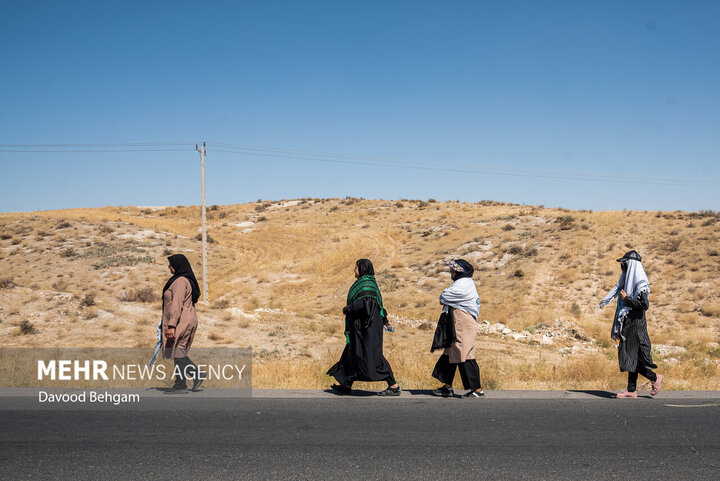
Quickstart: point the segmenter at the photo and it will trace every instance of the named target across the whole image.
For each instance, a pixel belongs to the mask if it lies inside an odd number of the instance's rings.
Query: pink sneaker
[[[629,392],[626,388],[626,390],[616,394],[616,398],[637,398],[637,392]]]
[[[656,381],[651,383],[652,388],[651,393],[652,396],[654,396],[660,392],[664,378],[664,376],[660,374],[657,374],[656,379]]]

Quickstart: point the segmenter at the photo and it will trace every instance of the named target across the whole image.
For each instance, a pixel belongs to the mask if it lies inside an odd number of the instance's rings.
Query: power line
[[[348,154],[333,153],[291,149],[208,142],[208,144],[232,149],[239,152],[265,152],[289,154],[303,158],[313,157],[311,160],[319,160],[314,157],[325,157],[335,159],[357,160],[390,164],[419,166],[448,171],[450,166],[454,166],[464,172],[476,171],[480,170],[484,173],[499,173],[508,174],[515,173],[530,176],[549,176],[549,178],[560,178],[564,179],[571,178],[575,180],[598,180],[603,179],[614,182],[618,180],[617,176],[601,175],[589,173],[566,171],[561,172],[541,169],[522,169],[504,165],[502,169],[491,167],[478,167],[471,163],[451,162],[445,161],[441,163],[426,161],[389,159]],[[623,179],[630,182],[653,183],[659,183],[665,185],[676,185],[678,181],[692,185],[718,184],[720,180],[706,179],[680,179],[673,177],[631,176],[633,175],[623,174]]]
[[[182,149],[178,148],[172,149],[91,149],[78,149],[46,150],[31,150],[27,149],[9,150],[0,148],[0,153],[108,153],[119,152],[117,153],[126,152],[166,152],[189,151],[189,149]]]
[[[97,143],[51,144],[38,143],[34,144],[0,144],[0,148],[63,148],[92,147],[130,147],[134,146],[139,147],[149,147],[153,146],[157,147],[164,146],[176,146],[183,145],[192,146],[196,144],[196,142],[127,142],[125,143]]]
[[[558,180],[569,180],[588,181],[612,183],[645,184],[679,186],[695,186],[699,187],[710,186],[720,183],[720,180],[665,179],[659,178],[635,178],[607,176],[592,174],[569,173],[565,174],[530,171],[508,170],[468,167],[464,168],[450,167],[451,164],[442,165],[425,163],[423,164],[406,161],[396,161],[375,159],[357,160],[338,158],[331,158],[329,154],[324,158],[307,154],[297,151],[297,155],[283,155],[281,149],[274,153],[276,150],[255,148],[249,152],[238,149],[232,150],[215,148],[210,151],[251,157],[255,156],[294,160],[302,160],[318,162],[397,168],[428,171],[493,175],[539,178]],[[208,145],[221,145],[216,142]]]

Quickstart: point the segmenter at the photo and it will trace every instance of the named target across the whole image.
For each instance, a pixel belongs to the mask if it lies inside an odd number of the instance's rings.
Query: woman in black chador
[[[622,273],[617,283],[601,302],[598,307],[602,308],[617,297],[617,305],[611,331],[611,338],[619,341],[618,352],[619,364],[621,372],[628,372],[628,384],[627,389],[617,394],[616,398],[637,398],[637,381],[639,373],[652,382],[651,395],[655,395],[660,391],[664,376],[654,373],[651,369],[657,368],[651,357],[651,344],[647,329],[645,312],[649,307],[649,283],[641,262],[641,257],[635,250],[631,250],[618,260],[621,264]]]
[[[356,262],[355,269],[356,280],[349,291],[343,313],[345,317],[345,333],[346,345],[340,360],[330,368],[327,374],[333,376],[339,383],[331,386],[336,392],[347,394],[351,392],[353,381],[387,381],[388,388],[377,393],[382,396],[400,396],[400,389],[394,378],[391,367],[383,355],[383,327],[388,323],[387,314],[383,307],[382,298],[374,274],[374,270],[371,260],[361,259]]]

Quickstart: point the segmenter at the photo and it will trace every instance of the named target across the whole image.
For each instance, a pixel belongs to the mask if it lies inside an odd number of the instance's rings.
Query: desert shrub
[[[347,196],[343,201],[341,201],[342,204],[349,205],[355,204],[361,200],[360,198],[351,197]]]
[[[420,201],[418,204],[418,209],[422,209],[428,206],[429,204],[429,203],[424,201]]]
[[[267,217],[265,216],[260,216],[257,220],[257,222],[262,222],[267,221]]]
[[[75,257],[77,254],[75,250],[71,247],[68,247],[64,249],[60,252],[61,257],[68,258]]]
[[[210,211],[218,211],[220,209],[219,205],[215,204],[213,204],[207,209]]]
[[[418,329],[421,330],[425,331],[432,330],[434,327],[432,323],[425,321],[418,326]]]
[[[80,303],[80,307],[83,308],[94,306],[96,304],[95,299],[95,295],[93,294],[86,294]]]
[[[146,303],[153,302],[157,299],[156,291],[151,287],[144,287],[142,288],[133,289],[121,292],[120,301],[133,302],[142,302]]]
[[[708,251],[708,256],[712,257],[716,257],[716,256],[720,255],[720,252],[719,254],[718,250],[713,249]]]
[[[163,255],[165,256],[169,256],[173,255],[173,251],[170,249],[167,248],[163,250]]]
[[[93,266],[96,270],[113,267],[133,266],[142,263],[153,263],[153,258],[149,256],[144,256],[140,257],[138,256],[120,255],[106,258],[101,261],[94,263]]]
[[[401,202],[399,201],[395,203],[395,207],[398,208],[403,208],[404,206],[405,205]]]
[[[561,230],[569,230],[573,228],[574,226],[575,219],[573,216],[567,215],[565,216],[561,216],[557,218],[555,222],[559,224],[560,231]]]
[[[207,242],[210,243],[214,243],[216,242],[208,233],[207,235]],[[194,238],[195,240],[202,241],[202,233],[198,233]]]
[[[511,231],[515,229],[515,227],[511,224],[506,224],[501,228],[505,231]]]
[[[34,326],[31,322],[27,320],[23,320],[19,325],[20,332],[22,335],[26,335],[35,334],[37,331]]]
[[[215,301],[212,306],[213,309],[225,309],[229,307],[229,303],[230,302],[225,299],[220,299],[216,301]]]
[[[337,211],[339,208],[339,207],[335,205],[336,206],[332,206],[329,210],[331,212]]]
[[[0,239],[3,240],[11,239],[14,236],[11,234],[7,233],[4,233],[0,234]]]
[[[516,278],[520,278],[524,277],[524,272],[520,269],[516,269],[518,270],[515,270],[512,276]]]
[[[668,253],[673,253],[678,251],[682,241],[679,237],[674,239],[669,239],[660,245],[661,249]]]
[[[255,207],[255,211],[260,212],[264,211],[266,209],[266,205],[264,204],[257,204]]]
[[[505,252],[512,255],[521,255],[523,252],[523,247],[519,245],[511,245],[511,246],[507,248]]]
[[[63,229],[71,227],[71,225],[69,222],[65,221],[62,221],[56,225],[56,229]]]
[[[221,211],[219,214],[219,218],[222,219],[226,218],[228,214],[227,213],[226,211]]]
[[[1,278],[0,281],[0,289],[8,289],[12,288],[16,286],[13,279],[11,278]]]
[[[105,234],[109,234],[114,232],[114,229],[111,227],[107,225],[103,225],[99,228],[99,232]]]

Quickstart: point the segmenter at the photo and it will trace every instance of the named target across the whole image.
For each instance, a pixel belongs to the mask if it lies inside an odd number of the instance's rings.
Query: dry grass
[[[720,338],[720,290],[717,281],[720,245],[715,213],[581,212],[489,202],[470,203],[409,200],[391,201],[348,199],[305,199],[222,206],[209,211],[208,232],[216,242],[209,246],[210,306],[199,306],[201,323],[196,342],[201,346],[251,346],[255,354],[254,385],[268,387],[322,387],[329,383],[324,373],[341,351],[343,323],[341,313],[356,258],[372,258],[388,311],[408,321],[398,321],[398,332],[388,338],[387,354],[403,386],[427,388],[435,383],[429,376],[436,358],[427,352],[438,310],[438,294],[450,283],[442,259],[462,256],[474,264],[481,300],[481,318],[520,331],[552,325],[557,319],[574,323],[579,334],[586,339],[542,345],[496,337],[483,338],[477,354],[486,385],[502,388],[613,388],[623,385],[612,345],[608,338],[611,308],[597,313],[593,308],[618,278],[617,258],[632,247],[642,253],[652,288],[648,325],[653,342],[686,347],[691,354],[661,363],[670,387],[720,387],[714,343]],[[185,253],[200,276],[199,206],[177,206],[157,210],[120,207],[9,214],[0,214],[0,257],[4,266],[0,288],[0,333],[12,346],[93,346],[122,339],[129,346],[152,347],[160,292],[168,274],[166,257],[171,253]],[[19,327],[23,319],[35,326],[33,335],[21,335]],[[559,352],[574,343],[584,349],[573,355]],[[111,326],[116,333],[109,342],[101,326]],[[92,293],[94,305],[80,305]]]

